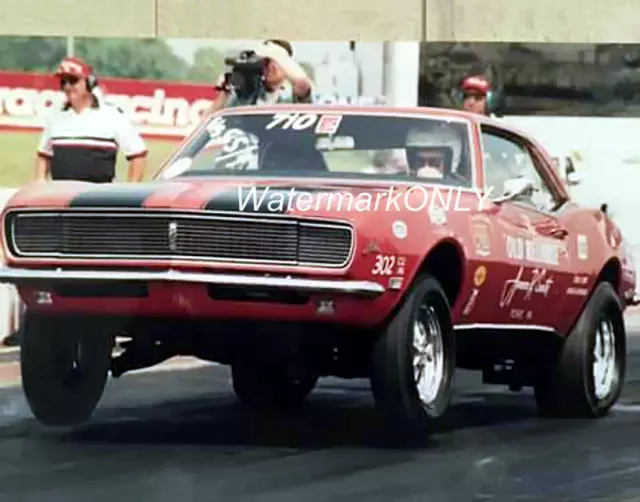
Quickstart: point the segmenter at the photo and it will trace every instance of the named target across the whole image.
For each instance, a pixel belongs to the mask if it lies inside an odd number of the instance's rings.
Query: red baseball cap
[[[74,57],[66,57],[59,64],[55,73],[56,76],[60,77],[64,75],[68,75],[75,76],[79,78],[88,78],[93,72],[91,65],[86,64],[82,59]]]
[[[470,76],[464,79],[461,86],[462,91],[467,92],[475,92],[485,96],[490,92],[491,86],[488,81],[484,76],[478,75],[473,75],[475,76]]]

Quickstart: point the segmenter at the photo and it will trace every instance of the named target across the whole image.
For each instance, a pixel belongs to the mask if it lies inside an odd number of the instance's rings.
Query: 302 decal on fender
[[[373,268],[371,271],[372,275],[385,276],[389,276],[393,274],[395,263],[396,265],[396,256],[392,255],[384,255],[380,254],[375,256],[375,263]]]

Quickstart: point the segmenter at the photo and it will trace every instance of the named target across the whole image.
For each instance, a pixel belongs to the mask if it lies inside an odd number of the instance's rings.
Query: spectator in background
[[[66,101],[62,109],[51,117],[42,134],[37,153],[35,177],[37,181],[54,180],[75,180],[100,183],[111,182],[115,179],[115,170],[118,150],[122,150],[129,162],[128,181],[133,182],[141,181],[144,175],[147,151],[145,143],[131,122],[118,108],[105,103],[93,93],[97,88],[97,79],[91,66],[78,58],[65,58],[59,65],[55,74],[66,97]]]
[[[489,100],[491,96],[491,86],[487,79],[481,75],[473,75],[464,79],[460,89],[463,94],[463,110],[474,113],[489,116]]]
[[[291,44],[285,40],[266,40],[255,49],[256,55],[267,59],[266,65],[263,76],[263,88],[259,95],[256,103],[244,102],[237,97],[231,87],[224,85],[225,75],[220,77],[217,88],[221,92],[211,108],[211,114],[223,108],[253,104],[308,103],[312,102],[313,83],[300,64],[293,59],[293,50]]]

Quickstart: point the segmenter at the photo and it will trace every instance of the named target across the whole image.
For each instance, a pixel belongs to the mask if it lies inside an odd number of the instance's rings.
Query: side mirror
[[[509,179],[504,184],[504,188],[503,195],[494,200],[495,203],[502,203],[516,198],[522,195],[526,195],[532,193],[534,190],[534,185],[531,180],[523,177]]]
[[[582,180],[581,176],[576,172],[572,172],[567,175],[567,182],[569,186],[574,186],[579,184],[583,181]]]

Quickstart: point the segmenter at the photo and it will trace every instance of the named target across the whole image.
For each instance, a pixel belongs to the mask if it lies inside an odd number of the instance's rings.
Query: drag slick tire
[[[100,325],[74,317],[31,314],[26,312],[21,339],[20,364],[23,390],[30,407],[37,420],[48,426],[71,426],[85,421],[89,419],[103,394],[110,366],[113,339],[109,334],[102,332]]]
[[[234,392],[241,402],[250,407],[258,409],[283,409],[296,407],[302,404],[315,387],[317,382],[318,378],[313,376],[302,376],[296,377],[289,375],[285,368],[279,365],[258,364],[241,362],[232,364],[232,375]]]
[[[394,430],[410,434],[428,432],[448,409],[453,391],[456,347],[448,300],[438,281],[428,274],[418,277],[397,313],[375,343],[372,356],[371,375],[372,390],[376,404]]]
[[[626,336],[622,305],[612,285],[603,281],[595,289],[578,321],[564,342],[560,351],[549,372],[545,373],[534,387],[536,402],[540,415],[546,417],[589,418],[599,418],[605,416],[618,399],[622,390],[626,366]]]

